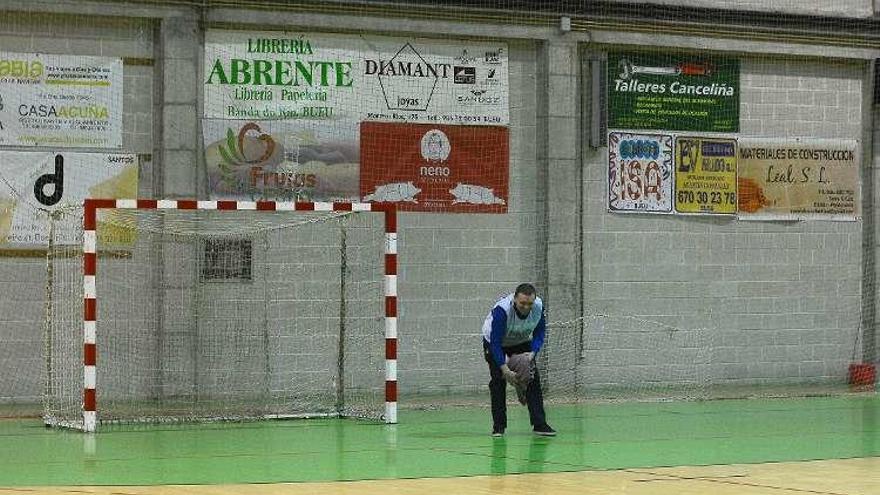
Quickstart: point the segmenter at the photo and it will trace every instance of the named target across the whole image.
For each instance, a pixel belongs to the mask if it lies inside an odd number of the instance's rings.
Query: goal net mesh
[[[240,419],[303,416],[347,416],[379,419],[384,411],[384,299],[383,295],[384,225],[381,215],[358,213],[188,210],[106,210],[97,230],[97,396],[100,422]],[[46,418],[49,423],[75,423],[81,417],[83,385],[82,302],[82,247],[59,246],[51,250],[52,300],[47,338],[48,378]]]

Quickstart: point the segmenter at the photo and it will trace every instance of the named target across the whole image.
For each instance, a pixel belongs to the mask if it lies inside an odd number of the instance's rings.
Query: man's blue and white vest
[[[491,342],[490,338],[492,327],[493,317],[493,313],[496,308],[501,308],[506,314],[507,327],[501,343],[503,347],[510,347],[530,341],[533,333],[540,321],[543,314],[543,304],[540,298],[536,297],[534,303],[528,316],[524,320],[516,315],[513,300],[515,294],[510,294],[497,302],[490,311],[483,323],[482,331],[483,337],[486,342]]]

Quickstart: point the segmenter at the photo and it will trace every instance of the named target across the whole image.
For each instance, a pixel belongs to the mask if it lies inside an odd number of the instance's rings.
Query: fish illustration
[[[422,191],[410,181],[406,182],[400,182],[380,185],[376,187],[374,192],[365,196],[362,201],[391,202],[398,202],[402,201],[418,203],[415,196]]]
[[[495,196],[494,190],[486,187],[475,185],[458,183],[455,188],[448,191],[455,197],[453,204],[461,203],[480,204],[505,204],[504,200]]]

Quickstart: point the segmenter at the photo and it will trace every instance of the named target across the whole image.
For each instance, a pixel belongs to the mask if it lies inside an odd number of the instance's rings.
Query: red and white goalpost
[[[173,211],[198,212],[204,211],[247,212],[255,213],[260,212],[305,212],[314,213],[323,212],[380,213],[384,222],[384,280],[382,284],[384,291],[384,413],[380,416],[387,423],[397,423],[397,229],[396,210],[393,205],[385,203],[276,202],[272,201],[207,201],[185,200],[114,199],[89,199],[84,202],[82,259],[83,273],[83,335],[82,362],[84,373],[84,387],[82,393],[82,429],[89,432],[94,431],[103,414],[98,395],[103,394],[99,370],[99,342],[112,342],[116,336],[105,334],[99,324],[98,288],[101,280],[99,243],[99,212],[113,211],[120,212],[152,211],[169,213]],[[274,376],[289,372],[299,388],[292,390],[289,395],[291,401],[303,400],[303,389],[308,381],[296,375],[304,370],[287,370],[277,363],[282,357],[269,355],[259,361],[262,367],[265,360],[265,368],[274,367]],[[173,388],[167,383],[181,370],[195,367],[195,365],[175,366],[160,363],[158,372],[151,373],[150,382],[162,381],[159,391]],[[231,349],[222,349],[216,353],[228,360],[242,360],[242,354],[248,359],[251,353],[247,352],[237,354]],[[144,401],[171,403],[168,399],[156,399],[157,392],[145,393]],[[265,389],[280,397],[276,402],[284,402],[283,393],[277,391],[282,387],[267,385]],[[134,411],[130,414],[132,421],[144,421],[147,415],[141,415],[137,410],[139,406],[131,406]],[[196,352],[216,344],[205,344],[207,337],[201,336],[200,345],[194,345]],[[175,299],[168,294],[174,289],[169,288],[157,297],[165,298],[164,306],[169,306],[168,299]],[[134,352],[140,352],[138,348],[149,349],[156,347],[152,344],[133,344]],[[173,255],[166,254],[164,270],[170,272],[167,266],[173,262]],[[309,411],[291,411],[290,416],[309,416]],[[131,292],[130,288],[112,289],[113,297],[122,292]],[[246,362],[246,373],[251,373],[257,366]],[[217,402],[227,405],[230,399],[221,395]],[[344,373],[332,380],[337,389]],[[204,221],[201,217],[191,217],[194,225]],[[254,321],[261,313],[255,312],[246,316]],[[197,391],[200,400],[205,401],[206,392]],[[346,351],[338,350],[340,362],[344,361],[343,355]],[[306,344],[296,344],[290,347],[300,350]],[[200,414],[189,413],[184,415],[199,419]],[[182,344],[164,345],[169,348],[177,349]],[[248,414],[228,415],[237,418],[248,417]],[[281,380],[261,378],[261,383]],[[282,414],[261,414],[272,417],[286,416]],[[165,375],[165,380],[158,380],[153,376]],[[174,416],[175,413],[162,412],[162,416]],[[214,374],[230,374],[224,369]],[[128,332],[137,325],[127,324]],[[269,307],[276,302],[271,300],[264,306]],[[259,388],[248,384],[247,390]],[[167,311],[160,313],[168,320]],[[207,418],[219,415],[206,413]],[[189,385],[188,391],[198,387]],[[370,387],[363,386],[359,390],[366,390]],[[167,327],[175,322],[165,322]],[[265,347],[281,347],[273,344]],[[166,216],[161,221],[169,222]],[[302,356],[293,356],[301,361]],[[124,259],[116,263],[127,263]],[[365,373],[356,372],[358,377]],[[283,331],[280,339],[285,338]],[[190,373],[195,376],[199,371]],[[197,355],[194,361],[200,361]],[[250,222],[246,220],[237,224]],[[201,382],[208,381],[202,377]]]

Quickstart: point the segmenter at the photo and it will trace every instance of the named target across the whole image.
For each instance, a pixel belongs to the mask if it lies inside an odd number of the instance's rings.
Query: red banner
[[[509,140],[507,127],[479,126],[458,126],[372,122],[362,122],[360,130],[360,193],[362,200],[395,202],[400,210],[415,211],[493,213],[506,213],[508,201],[509,163]]]

